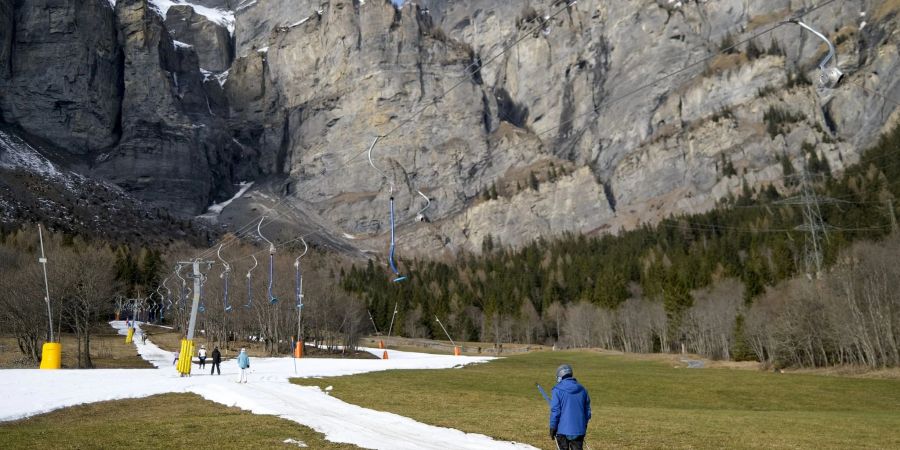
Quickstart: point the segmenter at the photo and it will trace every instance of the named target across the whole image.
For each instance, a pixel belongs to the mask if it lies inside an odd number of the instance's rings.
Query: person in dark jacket
[[[211,376],[215,371],[219,375],[221,375],[220,369],[221,355],[220,351],[219,351],[218,347],[215,347],[211,355],[212,359],[211,370]]]
[[[572,366],[563,363],[556,371],[557,383],[552,390],[549,421],[550,435],[556,442],[560,450],[582,450],[588,423],[591,418],[590,398],[587,391],[573,376]]]

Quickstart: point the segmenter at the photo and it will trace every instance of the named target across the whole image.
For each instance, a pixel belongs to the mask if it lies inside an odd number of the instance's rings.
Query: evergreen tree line
[[[810,143],[802,147],[804,158],[799,165],[782,156],[783,182],[752,190],[744,183],[742,193],[709,212],[670,218],[613,236],[588,236],[569,234],[551,240],[542,238],[518,249],[503,248],[497,237],[486,237],[482,255],[463,253],[447,261],[403,260],[409,281],[393,284],[384,269],[370,262],[364,267],[352,267],[341,282],[345,289],[363,297],[378,329],[388,330],[396,306],[393,332],[409,337],[443,338],[444,334],[435,320],[436,315],[447,325],[454,339],[493,342],[555,343],[564,346],[599,346],[633,352],[690,351],[714,358],[754,358],[774,364],[813,365],[852,363],[898,365],[897,360],[854,354],[836,338],[811,350],[804,342],[815,340],[803,332],[763,343],[757,321],[763,299],[799,278],[816,287],[848,275],[840,257],[850,255],[853,242],[882,240],[896,230],[893,200],[900,195],[900,126],[887,134],[839,177],[833,177],[826,161]],[[827,226],[827,237],[821,238],[822,273],[811,263],[803,207],[795,201],[806,179],[818,196],[833,198],[819,203],[818,210]],[[893,312],[884,324],[883,348],[900,339],[900,306],[895,300]],[[786,318],[786,309],[769,310],[768,324],[774,323],[772,314]],[[844,333],[859,335],[862,331],[841,327]],[[861,262],[872,252],[863,251]],[[844,294],[843,304],[851,303]]]

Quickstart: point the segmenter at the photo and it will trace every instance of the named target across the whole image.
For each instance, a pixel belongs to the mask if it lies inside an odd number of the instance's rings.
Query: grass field
[[[900,381],[762,372],[749,370],[675,368],[671,363],[588,352],[536,352],[454,370],[430,371],[390,371],[336,378],[291,380],[301,385],[333,386],[332,395],[361,406],[400,414],[427,423],[485,434],[501,439],[524,442],[546,449],[555,448],[547,435],[547,406],[533,383],[541,382],[549,393],[555,368],[564,361],[573,364],[576,377],[590,390],[594,414],[588,432],[588,444],[594,448],[900,448]]]
[[[291,445],[283,443],[287,439],[295,439],[303,442],[313,449],[353,449],[358,447],[325,441],[321,434],[290,421],[272,416],[258,415],[214,403],[192,394],[167,394],[140,399],[132,399],[98,403],[64,409],[19,421],[0,424],[0,447],[7,449],[45,448],[64,449],[112,448],[129,449],[213,448],[218,449],[281,448],[297,448],[297,444]]]
[[[104,323],[96,326],[93,331],[91,339],[91,357],[95,368],[152,368],[153,366],[140,357],[134,345],[125,343],[125,337],[117,334],[117,330]],[[22,367],[16,364],[23,356],[18,349],[15,338],[9,337],[0,337],[0,368],[7,368]],[[60,340],[62,344],[62,368],[77,368],[77,342],[73,334],[63,333]],[[36,364],[23,368],[36,368]]]

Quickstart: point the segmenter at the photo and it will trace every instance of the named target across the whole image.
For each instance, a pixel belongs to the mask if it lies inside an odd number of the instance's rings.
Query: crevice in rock
[[[282,137],[276,161],[275,173],[280,174],[284,173],[284,169],[285,163],[290,147],[291,140],[290,135],[290,122],[291,112],[285,109],[283,122]]]
[[[356,47],[357,51],[361,51],[362,41],[361,19],[360,8],[360,4],[359,0],[354,0],[353,4],[356,17],[355,18],[355,25],[357,37]]]
[[[125,57],[123,45],[120,41],[116,58],[117,70],[117,74],[116,87],[118,104],[112,132],[115,140],[113,146],[117,146],[121,141],[123,134],[123,106],[125,99]]]
[[[562,102],[560,116],[560,123],[557,134],[557,140],[560,145],[569,138],[574,126],[573,120],[575,116],[576,103],[573,84],[567,76],[563,89]]]
[[[470,64],[471,79],[475,82],[476,85],[483,85],[484,81],[481,74],[482,61],[480,55],[473,53],[472,60]]]
[[[830,133],[834,137],[837,133],[836,124],[831,114],[830,110],[830,106],[831,102],[829,102],[821,108],[823,115],[824,122]]]
[[[617,202],[612,186],[609,182],[601,182],[602,188],[603,186],[603,191],[609,206],[611,210],[615,213],[616,211]]]
[[[394,31],[401,26],[402,18],[402,13],[401,8],[394,6],[390,0],[386,0],[386,3],[390,4],[394,9],[394,13],[392,22],[389,28],[390,31]]]
[[[482,104],[483,108],[482,115],[482,120],[485,131],[485,133],[490,133],[492,129],[492,121],[490,107],[490,102],[486,92],[482,92]]]
[[[529,115],[529,110],[527,106],[520,105],[515,102],[504,88],[497,88],[494,92],[497,101],[498,113],[498,118],[511,124],[519,128],[524,128]]]

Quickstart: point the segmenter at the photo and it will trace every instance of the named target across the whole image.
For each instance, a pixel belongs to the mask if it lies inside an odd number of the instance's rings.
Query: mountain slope
[[[487,236],[517,247],[545,234],[618,232],[677,213],[703,212],[744,187],[783,186],[783,160],[800,167],[810,148],[836,172],[859,159],[859,151],[897,121],[896,104],[884,98],[900,98],[896,2],[856,0],[826,3],[787,2],[629,0],[621,2],[581,1],[569,9],[557,1],[508,2],[499,0],[421,1],[396,8],[386,1],[195,0],[195,5],[178,1],[119,0],[112,12],[97,12],[115,25],[114,43],[102,26],[94,37],[71,11],[43,5],[73,33],[93,37],[118,52],[117,120],[97,143],[74,148],[63,138],[72,122],[49,114],[33,124],[0,101],[1,118],[90,160],[91,174],[108,179],[144,200],[178,214],[198,214],[233,195],[239,182],[261,180],[247,196],[276,195],[274,202],[232,202],[217,219],[225,224],[266,212],[283,220],[286,235],[313,228],[334,245],[382,254],[386,247],[388,197],[393,186],[402,254],[437,254],[480,249]],[[19,50],[37,44],[40,24],[25,11],[43,0],[24,0],[19,7],[0,0],[0,18],[15,23],[15,34],[0,33],[1,55],[9,48],[10,71],[0,79],[3,98],[35,68],[34,57]],[[848,78],[840,88],[829,92],[811,84],[825,47],[813,35],[782,21],[808,10],[804,19],[838,43],[838,59]],[[32,93],[34,111],[53,110],[41,97],[57,95],[49,89]],[[424,202],[417,190],[431,198],[430,223],[414,221]],[[381,135],[372,155],[383,175],[367,164],[365,150]],[[58,60],[48,59],[50,79],[63,79]],[[752,42],[723,53],[722,49],[771,28]],[[78,91],[88,104],[100,87]],[[85,6],[109,7],[99,0],[82,0]],[[546,34],[537,29],[543,16],[549,16]],[[106,110],[79,104],[82,111]],[[94,48],[86,36],[80,48]]]

